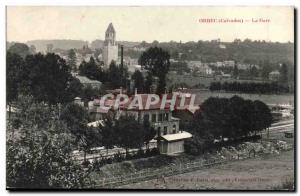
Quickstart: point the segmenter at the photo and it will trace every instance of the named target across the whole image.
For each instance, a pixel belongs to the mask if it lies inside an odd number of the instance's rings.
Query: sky
[[[225,42],[232,41],[236,38],[241,39],[246,39],[285,42],[289,41],[294,42],[294,18],[293,7],[276,7],[272,6],[258,7],[222,7],[204,6],[194,7],[190,6],[182,7],[177,6],[169,7],[141,7],[135,6],[128,7],[72,6],[62,7],[56,6],[8,6],[6,9],[7,19],[7,27],[6,31],[7,41],[25,42],[29,40],[44,39],[70,39],[90,41],[97,39],[103,40],[105,31],[109,23],[112,22],[117,33],[116,39],[122,41],[144,41],[151,42],[156,39],[160,42],[171,41],[183,41],[181,42],[204,40],[220,39]],[[215,19],[215,22],[206,22],[205,19]],[[221,21],[231,20],[231,22],[223,22]],[[232,20],[240,21],[244,22],[236,22]]]

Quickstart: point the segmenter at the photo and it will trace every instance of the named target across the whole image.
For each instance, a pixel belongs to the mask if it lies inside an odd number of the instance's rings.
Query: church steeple
[[[118,58],[118,45],[116,41],[116,32],[114,28],[112,23],[111,22],[108,26],[107,30],[105,32],[105,39],[103,49],[103,60],[105,69],[108,69],[112,61],[117,62]]]
[[[116,32],[114,28],[112,23],[110,23],[105,33],[105,44],[106,46],[111,45],[115,45]]]

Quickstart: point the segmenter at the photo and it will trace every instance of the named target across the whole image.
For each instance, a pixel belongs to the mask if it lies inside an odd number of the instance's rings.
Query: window
[[[169,119],[169,114],[167,113],[165,113],[164,118],[165,121],[168,121]]]
[[[152,114],[152,122],[156,122],[156,114]]]
[[[159,114],[158,117],[158,121],[161,122],[163,121],[163,114]]]
[[[167,133],[167,128],[169,127],[165,126],[164,129],[164,135],[168,134]]]
[[[144,114],[144,120],[145,120],[149,121],[149,114]]]
[[[176,125],[173,125],[173,128],[172,131],[174,135],[176,132]]]

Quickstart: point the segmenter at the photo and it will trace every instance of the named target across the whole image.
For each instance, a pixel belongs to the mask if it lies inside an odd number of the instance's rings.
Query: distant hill
[[[92,41],[90,45],[90,46],[92,49],[101,48],[103,47],[104,41],[102,40],[97,40],[99,39]],[[123,45],[125,46],[123,47],[133,47],[140,44],[142,42],[138,42],[124,41],[117,41],[118,44]]]
[[[89,45],[92,49],[101,48],[103,47],[104,41],[102,40],[95,40],[90,43],[90,45],[88,41],[80,40],[29,40],[31,41],[27,41],[26,43],[28,46],[33,45],[36,47],[36,51],[39,52],[46,51],[47,47],[47,44],[53,44],[53,49],[57,48],[65,50],[73,49],[71,48],[79,49],[86,45]],[[118,44],[121,44],[125,46],[126,47],[132,47],[140,44],[140,42],[121,41],[117,41]]]
[[[36,48],[36,50],[37,52],[46,51],[47,45],[48,44],[53,44],[53,49],[57,48],[67,50],[73,48],[74,48],[78,49],[83,47],[83,46],[88,44],[88,42],[87,41],[79,40],[30,40],[32,41],[27,41],[26,44],[30,46],[30,45],[34,45]]]

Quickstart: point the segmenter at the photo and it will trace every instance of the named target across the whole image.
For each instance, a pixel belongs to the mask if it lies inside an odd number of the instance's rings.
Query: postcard
[[[280,191],[295,191],[296,174],[295,155],[295,68],[294,7],[289,6],[6,6],[6,189],[11,190],[115,190],[220,191]]]

